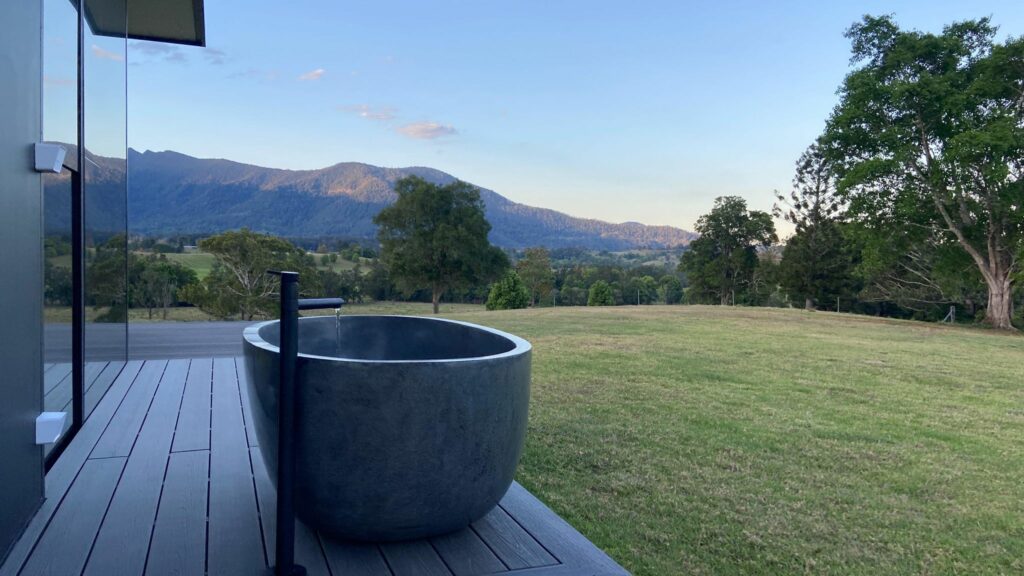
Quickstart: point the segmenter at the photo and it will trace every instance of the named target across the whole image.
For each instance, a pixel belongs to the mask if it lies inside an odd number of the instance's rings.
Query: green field
[[[187,252],[185,253],[170,253],[166,254],[167,258],[195,271],[200,280],[206,277],[212,269],[216,257],[211,254],[203,252]]]
[[[671,307],[566,308],[503,312],[462,312],[450,316],[491,325],[527,337],[535,347],[529,436],[517,479],[632,572],[641,575],[690,574],[1022,574],[1024,566],[1024,338],[975,329],[791,310],[675,306]]]
[[[210,272],[216,259],[214,255],[203,252],[188,252],[184,253],[166,253],[168,259],[178,262],[183,265],[194,270],[200,279],[205,278]],[[326,267],[320,264],[320,254],[312,254],[316,259],[317,269],[328,269],[338,272],[350,270],[355,267],[355,263],[351,261],[339,258],[335,263],[329,263]],[[364,267],[368,266],[370,260],[364,259]]]

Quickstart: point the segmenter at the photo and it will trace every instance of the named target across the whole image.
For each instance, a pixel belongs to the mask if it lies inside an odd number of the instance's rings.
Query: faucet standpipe
[[[294,446],[295,424],[295,378],[298,355],[298,314],[300,310],[309,309],[336,308],[336,315],[345,301],[340,298],[298,299],[298,273],[289,271],[267,271],[280,277],[279,393],[277,471],[276,543],[275,547],[276,565],[270,569],[269,574],[275,576],[305,576],[307,569],[294,563],[295,518],[294,507],[294,479],[295,463]]]

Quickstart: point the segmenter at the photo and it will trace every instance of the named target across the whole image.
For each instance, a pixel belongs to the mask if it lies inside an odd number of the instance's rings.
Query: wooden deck
[[[47,499],[0,569],[0,576],[31,575],[173,575],[250,576],[262,573],[273,562],[275,491],[266,473],[249,416],[241,362],[233,358],[132,361],[91,366],[92,387],[94,411],[46,477]],[[593,576],[628,574],[617,564],[518,484],[514,484],[496,509],[470,527],[454,534],[424,540],[376,545],[332,541],[300,524],[297,528],[296,557],[312,575],[471,576],[486,574]],[[45,371],[63,370],[57,365]]]

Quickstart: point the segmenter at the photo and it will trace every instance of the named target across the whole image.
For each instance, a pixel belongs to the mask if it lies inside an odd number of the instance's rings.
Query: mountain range
[[[394,183],[412,174],[441,185],[456,181],[455,176],[427,167],[386,168],[348,161],[318,170],[286,170],[262,167],[221,159],[202,159],[171,151],[140,152],[130,149],[127,162],[130,191],[128,205],[132,232],[147,235],[204,234],[245,227],[258,231],[294,238],[374,239],[376,232],[372,219],[380,210],[395,200]],[[672,248],[685,245],[696,235],[671,226],[650,226],[634,222],[614,223],[574,217],[557,211],[517,203],[491,190],[479,188],[492,229],[490,238],[493,244],[507,248],[521,248],[540,245],[550,248],[572,247],[599,250],[619,250],[643,248]],[[87,197],[110,193],[124,173],[124,161],[91,156],[94,173],[86,179]],[[103,211],[95,207],[96,218],[104,218]],[[87,199],[87,220],[91,206]],[[58,225],[48,219],[48,226]]]

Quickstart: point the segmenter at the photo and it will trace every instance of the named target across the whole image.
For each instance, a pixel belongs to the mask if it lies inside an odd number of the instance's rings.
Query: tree
[[[788,198],[780,192],[774,192],[778,201],[773,207],[775,217],[784,219],[795,225],[795,235],[787,241],[780,266],[781,282],[791,297],[802,299],[807,310],[814,310],[819,302],[832,300],[843,290],[849,273],[844,240],[837,224],[841,217],[842,201],[835,190],[835,176],[833,167],[816,142],[804,152],[797,162],[796,174]]]
[[[130,300],[132,305],[140,304],[146,308],[148,316],[152,320],[154,308],[161,308],[162,319],[167,319],[168,308],[176,302],[180,290],[184,287],[198,282],[196,272],[162,255],[134,259],[132,265],[133,269],[129,275]]]
[[[860,66],[847,76],[840,89],[840,102],[828,121],[825,136],[827,152],[837,163],[839,189],[855,218],[881,234],[911,229],[922,239],[934,237],[958,246],[970,257],[987,286],[986,322],[997,328],[1011,329],[1013,283],[1024,249],[1024,136],[1024,38],[1011,38],[1000,44],[994,42],[996,30],[987,19],[949,24],[940,35],[901,30],[891,17],[866,17],[846,32],[852,43],[852,62]]]
[[[615,305],[615,298],[611,287],[605,280],[598,280],[592,284],[589,290],[587,304],[589,306],[611,306]]]
[[[486,303],[486,310],[496,310],[519,309],[525,308],[531,303],[529,291],[522,281],[519,274],[515,270],[509,269],[503,278],[491,286]]]
[[[319,279],[313,257],[284,239],[244,229],[226,232],[199,241],[199,247],[204,251],[212,254],[217,258],[210,273],[200,283],[187,286],[181,292],[182,298],[215,316],[225,318],[237,315],[244,320],[252,320],[255,316],[274,317],[279,313],[278,292],[279,280],[266,272],[270,270],[288,270],[300,273],[300,294],[307,295],[319,291]]]
[[[651,275],[633,276],[626,285],[626,290],[623,296],[624,301],[629,304],[653,304],[658,298],[658,282]]]
[[[516,268],[518,274],[530,295],[530,305],[532,306],[548,295],[554,286],[554,276],[548,250],[542,247],[528,248],[525,252],[524,258],[517,263]]]
[[[836,298],[849,292],[851,283],[852,265],[846,240],[839,224],[830,220],[825,220],[801,229],[787,241],[779,267],[779,282],[792,299],[803,300],[805,309],[814,310],[822,303],[834,303]]]
[[[477,188],[460,180],[440,187],[412,175],[399,180],[394,186],[399,198],[390,206],[385,208],[374,218],[382,251],[381,258],[400,287],[406,290],[429,289],[432,295],[433,311],[437,314],[441,296],[447,291],[487,282],[508,268],[508,259],[502,251],[490,244],[487,237],[491,227],[484,216],[484,207]]]
[[[102,311],[96,317],[96,322],[106,322],[119,323],[127,321],[128,295],[128,273],[132,256],[127,250],[127,243],[125,234],[119,234],[96,246],[87,265],[86,272],[86,301],[98,311]]]
[[[679,268],[686,276],[697,299],[702,300],[706,297],[713,297],[723,306],[735,301],[736,293],[743,290],[748,286],[757,264],[757,247],[767,247],[778,240],[770,214],[762,211],[748,211],[745,199],[734,196],[717,197],[711,212],[698,218],[695,230],[700,236],[690,243],[687,251],[681,257]]]
[[[683,299],[683,285],[677,276],[672,274],[666,274],[661,279],[659,292],[665,304],[678,304]]]

